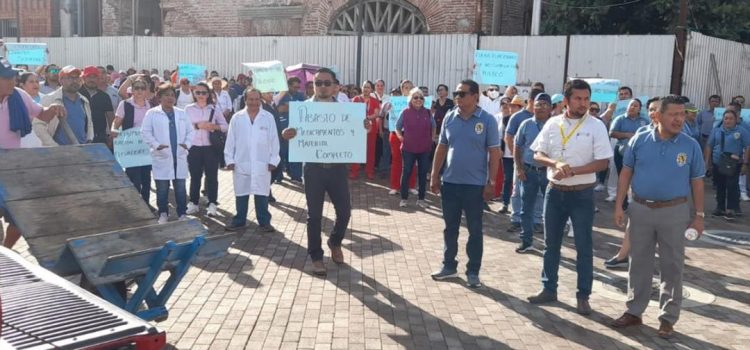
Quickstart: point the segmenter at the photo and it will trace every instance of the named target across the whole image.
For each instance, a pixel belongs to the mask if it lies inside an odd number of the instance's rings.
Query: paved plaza
[[[543,306],[528,305],[525,298],[539,290],[543,243],[541,234],[535,235],[535,250],[532,254],[516,255],[517,234],[507,233],[508,216],[486,212],[484,218],[484,256],[480,276],[485,287],[475,290],[466,287],[463,272],[466,256],[463,249],[468,233],[462,226],[459,253],[460,280],[436,282],[429,275],[441,266],[443,225],[438,198],[428,193],[429,209],[418,209],[411,195],[409,208],[398,208],[398,196],[387,196],[386,180],[369,181],[350,181],[353,209],[352,218],[344,244],[345,265],[337,266],[330,261],[326,247],[327,278],[312,276],[312,265],[307,255],[305,198],[302,186],[288,182],[272,187],[278,202],[271,206],[272,222],[279,232],[271,234],[256,232],[254,210],[248,215],[253,223],[241,233],[225,257],[192,267],[170,301],[168,319],[157,325],[166,331],[170,346],[177,349],[559,349],[583,348],[600,349],[750,349],[750,246],[728,245],[706,238],[688,243],[684,281],[686,298],[675,338],[666,341],[656,336],[658,309],[653,302],[644,315],[644,326],[618,331],[607,325],[624,311],[627,271],[604,270],[602,263],[616,252],[623,233],[612,222],[613,204],[603,201],[604,193],[597,193],[598,212],[594,229],[595,281],[591,304],[595,312],[588,318],[575,313],[575,251],[570,238],[564,244],[560,273],[559,302]],[[221,171],[220,176],[220,218],[199,217],[213,233],[223,233],[223,225],[235,213],[231,173]],[[729,223],[721,219],[707,219],[706,228],[750,232],[750,215]],[[324,235],[328,234],[333,224],[334,209],[327,201],[324,213]],[[712,211],[715,202],[707,185],[706,212]],[[15,249],[32,260],[23,240]],[[742,203],[744,212],[750,213],[750,205]]]

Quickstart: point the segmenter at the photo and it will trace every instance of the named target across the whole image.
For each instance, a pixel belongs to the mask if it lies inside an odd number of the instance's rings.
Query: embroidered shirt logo
[[[687,162],[687,157],[686,153],[680,153],[677,155],[676,162],[679,165],[677,166],[683,167]]]
[[[484,124],[480,122],[475,125],[475,131],[478,135],[483,133],[484,129]]]

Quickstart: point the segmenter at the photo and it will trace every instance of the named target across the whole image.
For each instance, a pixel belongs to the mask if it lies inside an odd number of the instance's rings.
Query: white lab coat
[[[280,147],[277,129],[273,115],[261,108],[254,122],[252,124],[246,108],[233,115],[229,125],[224,153],[226,165],[235,164],[233,176],[234,184],[234,191],[236,196],[256,195],[268,196],[270,193],[271,173],[268,169],[269,165],[278,166],[281,160],[279,154]]]
[[[169,118],[163,110],[161,106],[157,106],[148,110],[145,115],[141,128],[142,137],[144,142],[150,147],[152,160],[152,171],[154,180],[164,180],[187,179],[188,175],[188,166],[187,162],[188,150],[178,145],[185,144],[189,150],[191,146],[194,132],[194,128],[187,115],[184,110],[174,107],[177,136],[177,173],[175,174],[174,162],[171,148],[169,126]],[[161,150],[156,150],[161,145],[167,145],[168,147]]]

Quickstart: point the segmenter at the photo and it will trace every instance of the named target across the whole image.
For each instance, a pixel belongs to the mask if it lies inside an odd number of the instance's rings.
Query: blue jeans
[[[380,163],[378,167],[378,170],[387,174],[390,168],[391,160],[391,146],[389,140],[389,135],[390,133],[386,130],[384,135],[382,139],[383,139],[382,146],[382,154],[380,159]]]
[[[502,197],[502,203],[507,206],[510,202],[511,195],[513,188],[513,177],[512,175],[514,170],[513,167],[514,163],[512,158],[502,158],[502,163],[504,174],[505,174],[504,179]]]
[[[510,198],[510,202],[512,207],[510,223],[521,224],[521,217],[523,209],[523,188],[522,183],[516,176],[514,170],[513,175],[513,187],[512,194]],[[534,224],[542,224],[543,195],[540,192],[537,196],[537,200],[534,209]]]
[[[150,203],[150,192],[151,176],[152,166],[147,165],[145,166],[133,167],[125,169],[126,174],[140,194],[143,200],[148,204]]]
[[[534,214],[533,209],[537,204],[537,196],[541,193],[543,201],[548,181],[546,175],[546,170],[535,170],[528,166],[526,166],[525,172],[527,180],[523,182],[523,191],[522,195],[523,203],[523,209],[521,215],[521,224],[522,230],[520,236],[521,241],[526,244],[531,244],[533,239]]]
[[[458,235],[461,222],[462,212],[466,215],[466,220],[469,233],[469,237],[466,247],[466,252],[469,258],[466,274],[471,275],[478,275],[481,265],[483,250],[482,218],[484,201],[483,196],[483,186],[455,184],[443,182],[441,192],[441,200],[445,224],[444,235],[444,254],[443,267],[448,270],[456,270],[457,266],[456,256],[458,249]]]
[[[280,158],[280,162],[272,173],[272,181],[279,181],[279,182],[283,180],[283,175],[285,170],[288,166],[289,142],[280,138],[280,152],[279,150]]]
[[[401,150],[403,162],[402,173],[400,183],[400,189],[401,199],[405,200],[408,199],[409,182],[415,161],[417,164],[418,195],[418,199],[423,200],[425,199],[426,191],[426,179],[429,168],[429,152],[417,153],[413,153]]]
[[[292,180],[301,181],[302,179],[302,163],[294,163],[288,162],[286,166],[287,173]]]
[[[176,208],[178,217],[186,214],[187,199],[186,186],[186,179],[176,179],[171,181],[175,196]],[[168,199],[170,184],[170,180],[155,180],[157,192],[157,205],[159,214],[168,214]]]
[[[272,216],[270,213],[268,208],[269,204],[268,196],[253,195],[257,221],[260,226],[269,226]],[[249,195],[236,197],[236,208],[237,214],[232,221],[232,226],[245,226],[247,217],[249,202]]]
[[[593,280],[593,260],[592,229],[594,214],[594,196],[593,187],[579,191],[562,192],[548,185],[544,203],[545,247],[543,262],[542,282],[545,290],[556,293],[558,282],[558,274],[560,259],[560,251],[566,223],[570,217],[575,234],[574,239],[577,255],[576,261],[577,281],[577,289],[576,298],[588,300],[591,291]]]

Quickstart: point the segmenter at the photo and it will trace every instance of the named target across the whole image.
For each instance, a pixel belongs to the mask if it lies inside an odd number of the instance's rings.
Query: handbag
[[[733,157],[734,155],[729,152],[724,152],[724,148],[725,134],[722,130],[721,133],[720,158],[717,165],[719,174],[726,176],[734,176],[737,172],[738,165],[739,163],[739,159]]]
[[[209,141],[213,150],[218,153],[223,153],[225,145],[226,139],[226,134],[220,130],[216,130],[209,133]],[[213,118],[215,110],[216,109],[212,109],[210,114],[209,123],[213,122]]]

